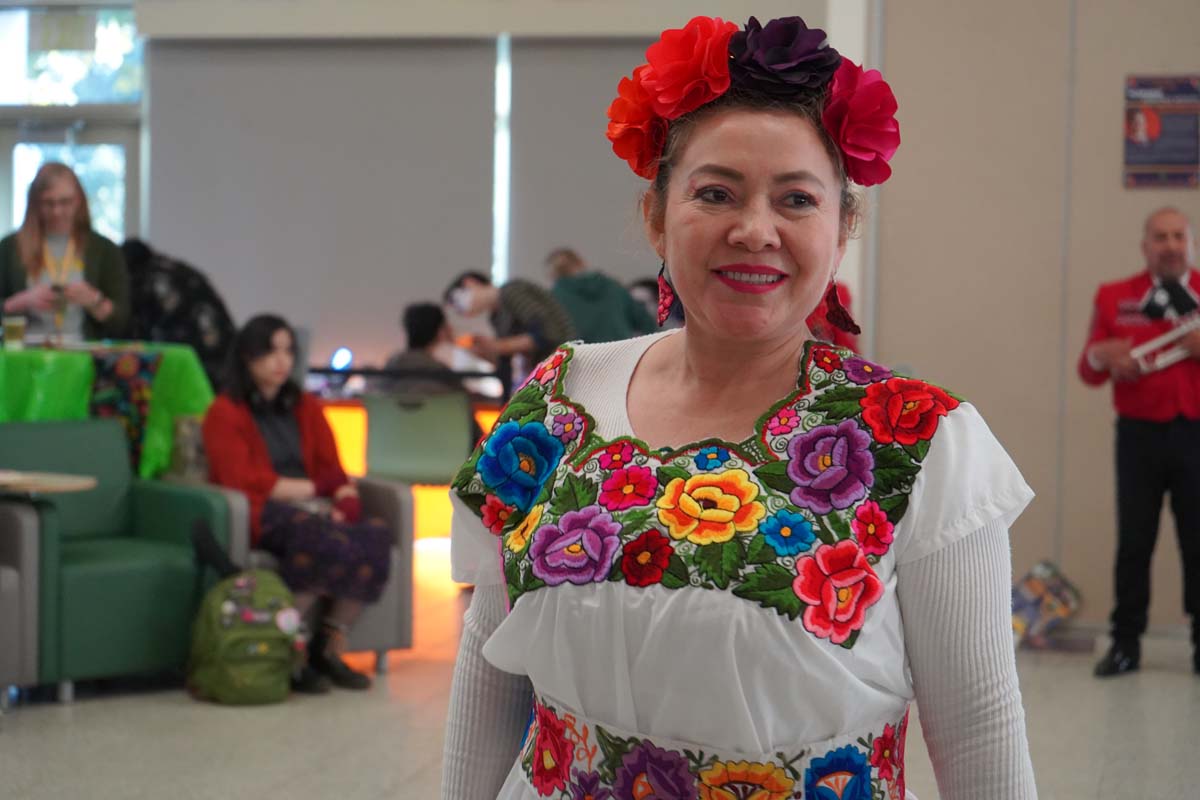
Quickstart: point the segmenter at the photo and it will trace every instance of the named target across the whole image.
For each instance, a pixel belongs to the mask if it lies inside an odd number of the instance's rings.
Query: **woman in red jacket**
[[[329,681],[342,688],[366,689],[371,679],[350,669],[338,655],[345,635],[366,604],[377,601],[390,571],[391,533],[381,520],[363,521],[357,490],[340,465],[334,440],[317,397],[302,392],[291,377],[295,356],[295,335],[287,322],[276,315],[259,315],[248,322],[235,338],[225,390],[211,406],[202,428],[211,481],[244,492],[250,500],[253,545],[271,552],[279,559],[281,576],[294,593],[296,607],[305,614],[319,597],[329,599],[309,646],[308,664],[294,683],[298,691],[327,691]]]

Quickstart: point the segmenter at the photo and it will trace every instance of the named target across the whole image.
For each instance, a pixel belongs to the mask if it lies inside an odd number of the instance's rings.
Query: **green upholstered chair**
[[[472,411],[469,397],[463,392],[416,397],[377,395],[363,396],[363,402],[368,414],[367,449],[367,470],[370,475],[412,484],[448,485],[470,453],[473,443]]]
[[[58,684],[60,701],[72,698],[74,680],[157,672],[185,666],[192,622],[203,587],[190,543],[190,528],[197,519],[207,520],[218,540],[229,546],[228,509],[221,493],[207,489],[134,479],[126,439],[120,424],[112,420],[0,424],[0,468],[91,475],[99,480],[96,488],[86,492],[37,497],[27,501],[36,512],[38,684]],[[0,538],[13,534],[0,531]]]

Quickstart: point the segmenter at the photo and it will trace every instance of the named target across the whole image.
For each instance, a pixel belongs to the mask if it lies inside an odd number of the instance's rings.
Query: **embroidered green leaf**
[[[600,774],[605,783],[613,783],[617,772],[624,758],[636,745],[637,739],[617,737],[610,734],[602,727],[596,725],[595,730],[603,758],[599,767]]]
[[[750,564],[765,564],[775,562],[778,556],[774,549],[768,544],[764,536],[760,534],[753,537],[750,541],[748,548],[746,561]]]
[[[715,543],[702,546],[696,550],[695,562],[702,576],[710,580],[719,588],[723,590],[729,587],[730,581],[738,577],[745,560],[744,548],[740,540],[736,538],[724,543]]]
[[[535,410],[528,413],[519,418],[519,424],[523,426],[529,423],[536,422],[544,422],[545,418],[545,408],[539,410]]]
[[[682,468],[671,465],[667,465],[659,468],[656,472],[660,487],[664,487],[674,479],[682,479],[686,481],[692,475]]]
[[[852,408],[852,410],[837,419],[843,419],[859,415],[862,411],[861,400],[866,397],[866,389],[855,386],[839,386],[829,389],[820,394],[809,410],[822,413],[829,417],[831,408]]]
[[[826,522],[824,517],[817,516],[816,519],[816,524],[813,529],[818,539],[825,544],[835,544],[839,541],[838,537],[829,527]]]
[[[533,505],[541,505],[547,503],[550,498],[553,486],[553,480],[548,480],[543,486],[541,491],[535,500]]]
[[[547,404],[543,395],[539,392],[528,394],[524,390],[506,406],[497,422],[497,427],[507,422],[515,420],[528,420],[532,417],[531,421],[543,421],[547,413]]]
[[[857,417],[862,413],[862,406],[856,401],[826,401],[822,400],[810,407],[809,412],[822,414],[828,422],[836,422]]]
[[[670,558],[669,564],[662,578],[661,585],[668,589],[678,589],[689,585],[689,574],[687,566],[680,556],[673,553]]]
[[[460,468],[453,479],[452,486],[457,489],[465,488],[474,476],[477,470],[478,461],[482,451],[482,447],[476,449],[472,455]]]
[[[566,478],[558,487],[554,494],[552,509],[553,516],[558,517],[570,511],[577,511],[595,503],[598,495],[598,487],[593,483],[570,472]]]
[[[623,531],[627,534],[639,534],[644,531],[649,521],[656,513],[650,509],[637,509],[626,513],[617,517],[617,521],[623,526]]]
[[[845,518],[840,514],[833,512],[822,518],[839,541],[852,538],[852,533],[848,518]]]
[[[889,520],[894,523],[898,522],[906,513],[909,501],[907,494],[895,494],[877,501],[880,507],[886,514]]]
[[[607,580],[613,582],[620,582],[624,581],[624,573],[622,567],[622,557],[617,557],[608,575]]]
[[[743,583],[733,589],[733,595],[755,602],[793,620],[800,616],[805,607],[792,588],[796,576],[794,572],[778,564],[765,564],[758,567],[746,577]]]
[[[754,471],[755,476],[765,485],[778,492],[789,494],[795,488],[795,484],[787,474],[787,461],[773,461],[760,467]]]
[[[852,649],[861,632],[861,628],[860,630],[855,630],[840,646],[848,650]]]
[[[912,483],[919,471],[919,467],[902,448],[891,446],[880,446],[872,449],[875,459],[875,479],[874,492],[881,494],[890,494]]]
[[[903,448],[916,462],[922,462],[928,454],[932,440],[927,439],[920,440],[913,445],[905,446]]]
[[[481,494],[472,493],[470,494],[460,495],[460,498],[467,507],[477,516],[481,516],[483,507],[485,503],[485,496]]]
[[[525,578],[526,583],[522,588],[522,593],[531,592],[538,589],[543,588],[547,585],[544,581],[533,575],[532,571],[526,573]]]

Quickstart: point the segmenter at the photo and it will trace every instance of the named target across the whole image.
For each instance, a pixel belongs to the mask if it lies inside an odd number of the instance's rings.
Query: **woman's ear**
[[[652,190],[648,190],[642,197],[641,205],[644,231],[648,241],[656,253],[660,261],[665,259],[664,211],[660,209],[656,193]]]

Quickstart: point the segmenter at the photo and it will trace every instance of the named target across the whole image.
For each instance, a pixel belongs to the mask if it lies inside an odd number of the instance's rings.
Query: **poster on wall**
[[[1124,134],[1124,185],[1128,188],[1196,188],[1200,183],[1200,75],[1186,76],[1129,76],[1126,80]]]

